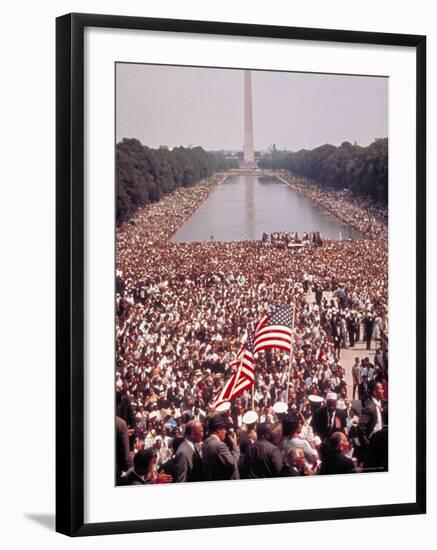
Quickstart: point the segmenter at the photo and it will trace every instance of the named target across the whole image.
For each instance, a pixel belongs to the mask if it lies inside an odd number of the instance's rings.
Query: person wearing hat
[[[205,480],[220,480],[239,479],[238,461],[239,459],[239,448],[237,444],[237,438],[235,433],[228,433],[229,424],[223,416],[217,414],[209,418],[209,436],[205,441],[202,447],[202,466]],[[225,442],[226,438],[229,442],[229,447]]]
[[[339,411],[337,411],[337,394],[333,392],[329,392],[326,397],[326,404],[319,409],[313,416],[312,425],[314,433],[320,437],[323,442],[327,438],[333,433],[339,431],[346,432],[346,417]]]
[[[251,410],[250,410],[245,413],[244,414],[242,418],[243,425],[243,429],[244,429],[249,432],[250,431],[254,429],[258,420],[258,415],[255,411]]]
[[[273,410],[275,413],[278,419],[280,420],[285,416],[288,411],[288,407],[286,403],[281,401],[277,401],[273,406]]]
[[[245,479],[248,477],[245,470],[244,459],[245,452],[249,445],[255,443],[257,440],[256,426],[259,418],[257,412],[250,410],[243,415],[242,419],[243,425],[238,431],[238,436],[240,451],[239,466],[240,478]]]
[[[272,443],[282,449],[283,439],[283,422],[286,417],[288,411],[288,407],[287,403],[281,401],[277,401],[273,406],[273,411],[276,415],[277,421],[273,428],[273,434]]]

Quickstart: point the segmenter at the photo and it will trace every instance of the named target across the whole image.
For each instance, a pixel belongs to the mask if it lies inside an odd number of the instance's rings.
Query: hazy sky
[[[118,63],[116,67],[116,140],[133,136],[149,147],[200,145],[206,149],[243,149],[243,70],[128,64]],[[327,143],[337,145],[344,141],[356,142],[361,145],[367,145],[377,137],[388,137],[388,78],[259,71],[252,71],[254,138],[255,149],[265,149],[273,143],[279,148],[294,150],[314,147]]]

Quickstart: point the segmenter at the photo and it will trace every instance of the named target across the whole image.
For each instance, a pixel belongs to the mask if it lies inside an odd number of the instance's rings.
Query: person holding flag
[[[292,364],[292,351],[294,331],[295,313],[295,306],[292,304],[280,307],[272,308],[269,313],[262,317],[256,326],[255,330],[253,352],[256,353],[262,350],[275,349],[279,349],[288,353],[289,357],[289,362],[287,376],[286,403],[288,400],[288,394],[290,386],[290,379]]]
[[[238,353],[235,361],[230,364],[230,367],[237,367],[235,374],[228,380],[223,388],[218,394],[212,404],[212,409],[217,409],[222,403],[230,401],[254,385],[255,379],[254,369],[255,365],[254,355],[260,351],[274,348],[286,351],[290,356],[290,371],[291,367],[292,347],[295,313],[295,309],[294,305],[287,305],[287,306],[272,308],[270,312],[262,317],[256,326],[253,335],[249,332],[247,337],[247,341],[242,345]]]
[[[253,386],[255,377],[254,372],[254,366],[253,339],[249,333],[247,340],[241,347],[235,360],[229,366],[229,368],[237,367],[237,369],[233,376],[228,380],[223,388],[218,394],[212,404],[210,408],[215,409],[225,402],[230,401],[242,393],[247,389]]]
[[[253,347],[253,352],[256,353],[262,350],[275,348],[284,350],[291,355],[293,336],[295,312],[294,304],[285,306],[274,308],[267,314],[263,316],[256,326],[254,334]]]

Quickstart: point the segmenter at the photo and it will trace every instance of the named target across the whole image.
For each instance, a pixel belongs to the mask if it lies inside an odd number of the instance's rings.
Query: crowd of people
[[[298,177],[292,174],[281,174],[280,179],[299,192],[322,206],[354,228],[362,233],[366,239],[377,239],[388,236],[388,209],[384,207],[380,204],[371,200],[355,196],[349,189],[337,190],[327,190],[316,183],[305,178]]]
[[[116,369],[117,415],[117,478],[119,483],[159,483],[284,475],[311,475],[387,468],[386,456],[388,356],[387,233],[373,230],[358,241],[323,241],[323,246],[289,250],[265,246],[261,241],[171,243],[168,239],[209,194],[211,187],[201,186],[180,190],[137,212],[131,220],[116,229]],[[233,371],[229,368],[247,334],[270,308],[294,303],[296,308],[295,337],[291,359],[285,351],[269,350],[255,357],[255,386],[235,399],[227,412],[212,411],[211,404]],[[377,348],[376,356],[349,366],[341,362],[342,350],[355,347],[357,341],[366,342],[366,349]],[[351,369],[354,389],[347,387],[345,369]],[[368,211],[361,209],[362,227],[369,218]],[[357,217],[358,205],[351,203],[351,216]]]
[[[296,244],[303,245],[323,246],[323,241],[319,231],[309,232],[303,232],[301,236],[298,232],[277,231],[269,234],[264,232],[262,236],[262,242],[270,244],[274,246],[285,248],[289,248]]]
[[[183,224],[191,215],[208,197],[215,188],[223,179],[223,177],[212,176],[195,187],[179,188],[171,194],[165,196],[158,202],[154,202],[141,209],[138,209],[133,217],[122,225],[123,229],[117,230],[117,235],[122,235],[128,225],[134,226],[133,233],[138,229],[138,239],[130,232],[131,239],[130,245],[152,246],[159,242],[165,243]],[[142,240],[140,244],[140,237]]]

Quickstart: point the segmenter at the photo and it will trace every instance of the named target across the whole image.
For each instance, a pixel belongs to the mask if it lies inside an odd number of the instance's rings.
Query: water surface
[[[324,239],[361,238],[360,233],[308,198],[301,195],[275,177],[256,175],[238,175],[227,178],[225,182],[217,187],[206,200],[171,238],[171,242],[182,242],[216,240],[260,240],[263,232],[270,233],[276,231],[306,232],[319,231]]]

